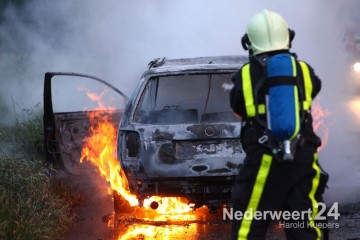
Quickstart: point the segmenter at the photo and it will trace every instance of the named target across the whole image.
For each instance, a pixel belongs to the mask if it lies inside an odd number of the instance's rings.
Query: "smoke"
[[[299,58],[311,64],[323,82],[323,87],[318,100],[322,106],[333,113],[327,121],[330,127],[330,138],[327,146],[319,155],[323,166],[331,175],[329,198],[335,201],[338,196],[334,189],[345,188],[349,190],[349,198],[360,191],[350,183],[359,180],[359,165],[356,161],[359,154],[356,145],[358,134],[355,130],[354,116],[347,110],[348,88],[344,82],[348,65],[343,45],[343,38],[347,24],[353,20],[355,1],[318,0],[320,1],[303,0],[244,1],[229,0],[221,4],[217,1],[202,0],[166,1],[157,0],[147,1],[136,0],[132,1],[71,0],[51,1],[32,0],[26,2],[21,9],[9,5],[4,12],[4,20],[0,26],[0,57],[1,85],[0,110],[3,117],[1,122],[11,122],[16,116],[16,110],[13,103],[23,108],[31,107],[42,101],[43,81],[44,73],[50,71],[62,71],[86,73],[105,79],[129,96],[149,61],[157,57],[177,58],[188,57],[247,54],[241,47],[240,40],[249,18],[264,8],[280,13],[287,20],[290,27],[297,31],[292,50],[298,54]],[[69,98],[75,96],[63,96]]]

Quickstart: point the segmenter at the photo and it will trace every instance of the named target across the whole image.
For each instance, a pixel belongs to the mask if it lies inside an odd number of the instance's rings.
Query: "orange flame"
[[[112,189],[116,190],[130,202],[134,206],[137,201],[136,197],[129,193],[126,178],[115,155],[116,153],[116,133],[117,131],[113,124],[109,120],[109,116],[102,116],[98,113],[94,112],[90,112],[89,115],[92,125],[90,129],[91,135],[87,140],[86,144],[83,146],[80,160],[81,162],[85,159],[89,161],[97,167],[103,177],[109,182]],[[108,111],[111,113],[114,111]]]
[[[80,161],[86,160],[91,162],[95,166],[96,166],[100,173],[110,184],[111,190],[115,190],[127,200],[132,207],[138,205],[138,201],[135,195],[131,194],[128,187],[127,179],[123,170],[120,165],[116,155],[116,143],[117,129],[111,121],[111,115],[115,112],[115,108],[106,108],[102,102],[102,98],[105,96],[104,91],[98,95],[90,92],[86,95],[91,99],[98,102],[98,111],[92,111],[88,113],[91,123],[91,127],[89,130],[90,136],[86,141],[82,149]],[[144,200],[144,208],[149,210],[151,202],[155,201],[160,203],[158,209],[155,210],[159,214],[179,214],[188,213],[192,210],[190,206],[182,201],[182,199],[173,197],[169,198],[163,198],[156,196]],[[190,219],[194,217],[190,215],[188,216],[183,216],[184,219]]]
[[[354,115],[355,119],[355,120],[358,124],[360,121],[360,99],[358,96],[357,98],[350,100],[348,104],[348,107],[351,112]]]
[[[313,118],[313,123],[314,131],[316,131],[320,136],[322,141],[322,145],[319,148],[319,150],[323,149],[323,148],[327,143],[329,135],[329,130],[328,126],[325,121],[331,114],[332,113],[325,109],[318,103],[313,103],[311,110]]]
[[[174,232],[182,233],[186,232],[186,236],[190,238],[190,239],[194,239],[197,235],[198,229],[197,230],[197,225],[191,224],[188,226],[170,226],[168,225],[164,226],[160,226],[142,225],[136,224],[131,226],[130,226],[125,233],[118,237],[119,240],[136,239],[158,239],[169,240],[174,239]]]

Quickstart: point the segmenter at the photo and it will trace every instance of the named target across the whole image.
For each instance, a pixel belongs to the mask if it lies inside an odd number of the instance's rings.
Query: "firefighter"
[[[284,226],[285,235],[287,239],[320,239],[326,230],[321,229],[315,220],[315,216],[318,212],[317,203],[322,201],[322,197],[328,178],[327,173],[323,171],[318,162],[317,148],[321,145],[321,139],[313,132],[311,109],[311,103],[321,89],[321,82],[311,66],[304,62],[297,60],[296,54],[290,53],[291,43],[296,33],[289,28],[283,17],[272,11],[264,10],[250,18],[248,23],[246,33],[242,38],[242,45],[249,53],[249,62],[243,66],[232,78],[234,86],[230,92],[231,107],[236,114],[242,118],[241,137],[241,142],[246,154],[246,158],[234,183],[232,195],[233,207],[234,212],[241,212],[243,217],[233,219],[232,226],[231,239],[264,239],[269,225],[272,219],[270,213],[289,211],[291,213],[298,212],[304,215],[281,219],[280,224]],[[296,85],[297,106],[296,111],[299,117],[299,126],[291,142],[291,148],[292,158],[284,158],[285,153],[284,146],[275,139],[269,127],[268,114],[267,97],[270,85],[265,83],[268,79],[268,72],[267,65],[272,57],[277,55],[288,56],[289,62],[293,75],[289,77],[278,77],[275,85],[284,84]],[[282,66],[275,65],[275,69]]]

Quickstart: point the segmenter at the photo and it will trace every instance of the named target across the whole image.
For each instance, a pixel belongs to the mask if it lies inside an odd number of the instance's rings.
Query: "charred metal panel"
[[[54,115],[55,123],[55,137],[59,147],[59,154],[64,168],[68,171],[74,173],[78,173],[81,154],[81,150],[87,139],[89,135],[89,131],[90,127],[95,127],[93,123],[90,119],[88,115],[91,112],[75,112],[71,113],[58,113]],[[107,116],[110,122],[116,126],[119,124],[123,112],[104,112],[101,114],[99,114],[99,118]]]
[[[164,196],[179,196],[187,198],[189,202],[195,204],[197,208],[205,205],[209,206],[214,205],[220,206],[221,204],[228,203],[231,197],[232,186],[234,177],[218,177],[215,176],[211,177],[183,178],[159,179],[153,180],[149,179],[141,181],[138,181],[138,184],[134,183],[129,185],[133,192],[136,192],[139,199],[144,199],[151,195]]]
[[[166,125],[162,126],[156,125],[137,125],[134,130],[139,133],[141,145],[141,153],[138,158],[130,158],[128,155],[121,159],[125,171],[133,171],[134,176],[138,173],[142,173],[141,176],[149,179],[158,178],[213,176],[233,176],[237,174],[245,156],[240,143],[240,123],[221,123],[213,126],[222,133],[210,137],[203,134],[206,128],[214,125],[188,125],[184,124],[180,125]],[[202,139],[199,135],[204,135]],[[135,164],[138,167],[134,168]]]
[[[101,79],[93,76],[78,73],[56,72],[45,73],[44,84],[44,139],[46,156],[47,160],[57,164],[58,167],[63,168],[68,172],[77,173],[81,151],[83,145],[89,135],[89,129],[92,124],[88,116],[89,112],[102,114],[109,115],[112,122],[115,126],[119,126],[120,120],[123,114],[123,110],[116,110],[115,112],[93,111],[82,111],[68,112],[62,112],[54,113],[53,107],[52,90],[52,83],[54,76],[59,76],[78,77],[97,81],[112,89],[117,93],[123,97],[125,103],[128,101],[128,97],[112,85]],[[119,109],[123,108],[123,106],[119,106]]]
[[[194,125],[187,127],[186,131],[187,130],[194,134],[198,139],[217,139],[236,135],[240,132],[235,132],[239,129],[235,126],[230,124],[202,124],[200,125]]]
[[[218,140],[208,141],[204,140],[200,141],[179,141],[175,142],[175,149],[174,154],[177,159],[194,159],[210,157],[217,156],[222,157],[229,157],[227,156],[236,157],[241,157],[242,151],[241,145],[240,143],[240,139],[220,139]]]

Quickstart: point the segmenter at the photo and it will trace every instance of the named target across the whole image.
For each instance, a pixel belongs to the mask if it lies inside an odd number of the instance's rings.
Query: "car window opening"
[[[234,122],[238,120],[231,111],[228,94],[222,87],[223,84],[229,82],[231,78],[231,74],[216,74],[191,74],[166,76],[150,78],[146,86],[143,91],[133,117],[134,122],[148,124],[186,124],[204,122],[222,122],[226,121]]]

